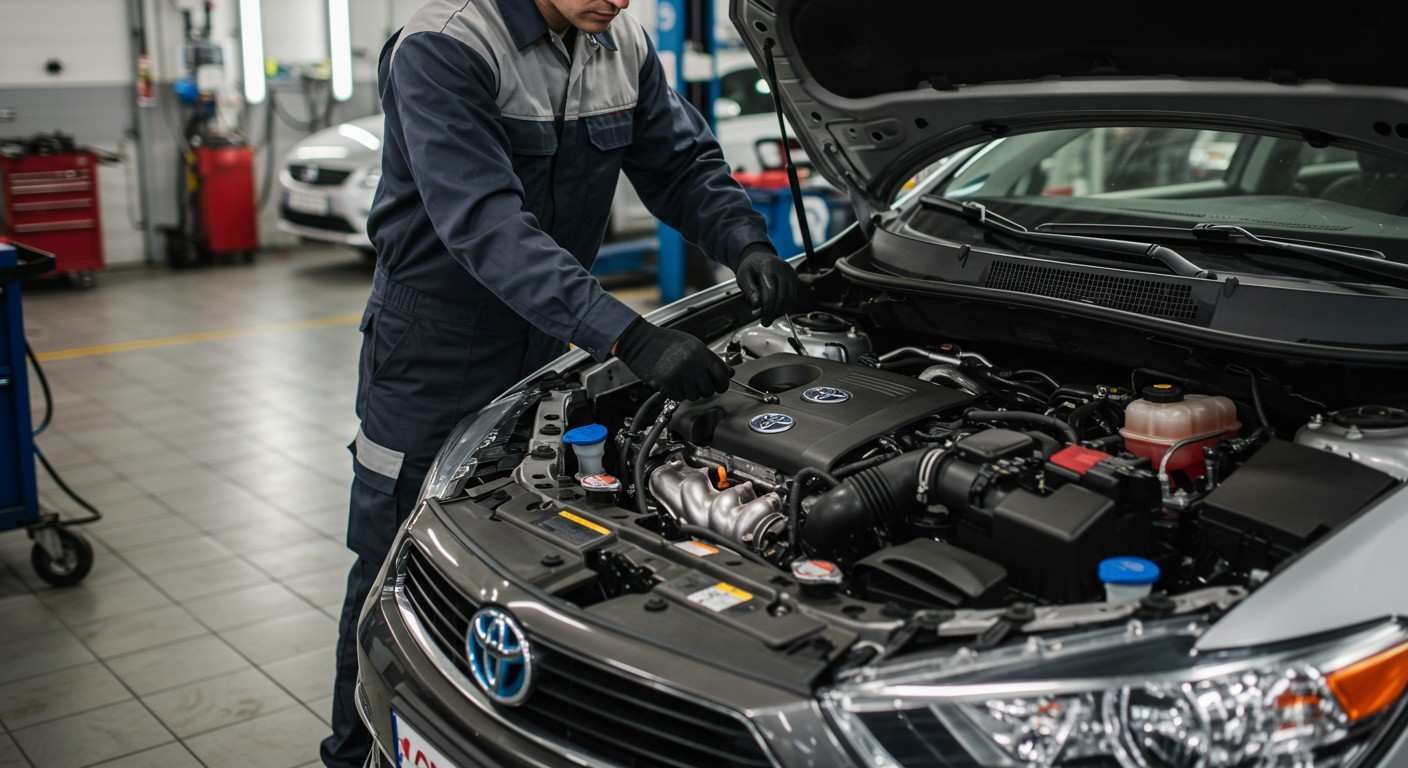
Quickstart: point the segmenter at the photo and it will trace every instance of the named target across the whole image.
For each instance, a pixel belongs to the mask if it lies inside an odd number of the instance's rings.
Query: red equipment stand
[[[251,260],[258,247],[258,237],[254,159],[254,149],[248,146],[206,146],[195,149],[197,171],[199,178],[198,207],[205,250],[212,254],[240,254]]]
[[[88,150],[39,155],[0,156],[0,195],[3,199],[5,231],[10,237],[21,240],[33,248],[54,254],[57,259],[56,273],[71,275],[80,285],[92,286],[94,272],[104,267],[104,254],[97,169],[98,157]]]

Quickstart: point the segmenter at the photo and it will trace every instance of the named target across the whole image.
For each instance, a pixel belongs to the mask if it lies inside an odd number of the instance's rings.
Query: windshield
[[[1227,130],[1149,127],[1096,127],[1039,132],[997,140],[982,148],[930,192],[956,202],[977,202],[1032,229],[1042,224],[1142,226],[1185,229],[1201,224],[1236,225],[1263,235],[1382,251],[1391,260],[1408,262],[1408,162],[1336,147],[1315,147],[1303,141]],[[951,217],[916,215],[910,224],[920,231],[948,238],[974,235]],[[1263,263],[1251,271],[1280,271]]]

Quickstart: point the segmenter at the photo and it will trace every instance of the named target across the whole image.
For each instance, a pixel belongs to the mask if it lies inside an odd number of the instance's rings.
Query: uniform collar
[[[533,0],[498,0],[498,5],[515,47],[520,50],[536,42],[548,33],[547,25]],[[609,30],[603,32],[586,36],[602,47],[614,51],[618,49]]]

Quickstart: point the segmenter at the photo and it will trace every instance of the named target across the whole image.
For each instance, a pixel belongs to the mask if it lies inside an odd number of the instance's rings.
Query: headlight
[[[823,703],[843,735],[866,764],[877,767],[1118,765],[1124,768],[1337,767],[1353,764],[1388,726],[1408,684],[1408,630],[1394,622],[1344,636],[1276,647],[1200,654],[1193,647],[1204,626],[1182,622],[1146,627],[1135,622],[1127,628],[1047,641],[1032,638],[1026,645],[979,653],[964,651],[943,660],[900,664],[863,671],[857,678],[823,693]]]
[[[442,498],[457,481],[472,473],[478,466],[480,452],[499,441],[502,429],[511,429],[526,400],[526,394],[520,393],[499,399],[462,420],[451,433],[440,450],[426,478],[420,494],[420,501],[429,498]]]

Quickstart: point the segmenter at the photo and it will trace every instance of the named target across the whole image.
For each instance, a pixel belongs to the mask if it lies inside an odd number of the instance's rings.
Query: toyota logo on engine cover
[[[471,618],[466,640],[466,648],[471,673],[476,685],[496,703],[508,706],[520,705],[530,693],[534,669],[529,641],[522,627],[512,615],[502,608],[490,606],[479,610]]]
[[[793,417],[784,413],[768,412],[752,417],[749,423],[750,428],[756,432],[764,434],[774,434],[784,432],[790,429],[796,424]]]
[[[805,390],[802,394],[803,399],[809,402],[821,404],[836,404],[845,402],[851,399],[851,392],[840,388],[827,386],[817,386]]]

